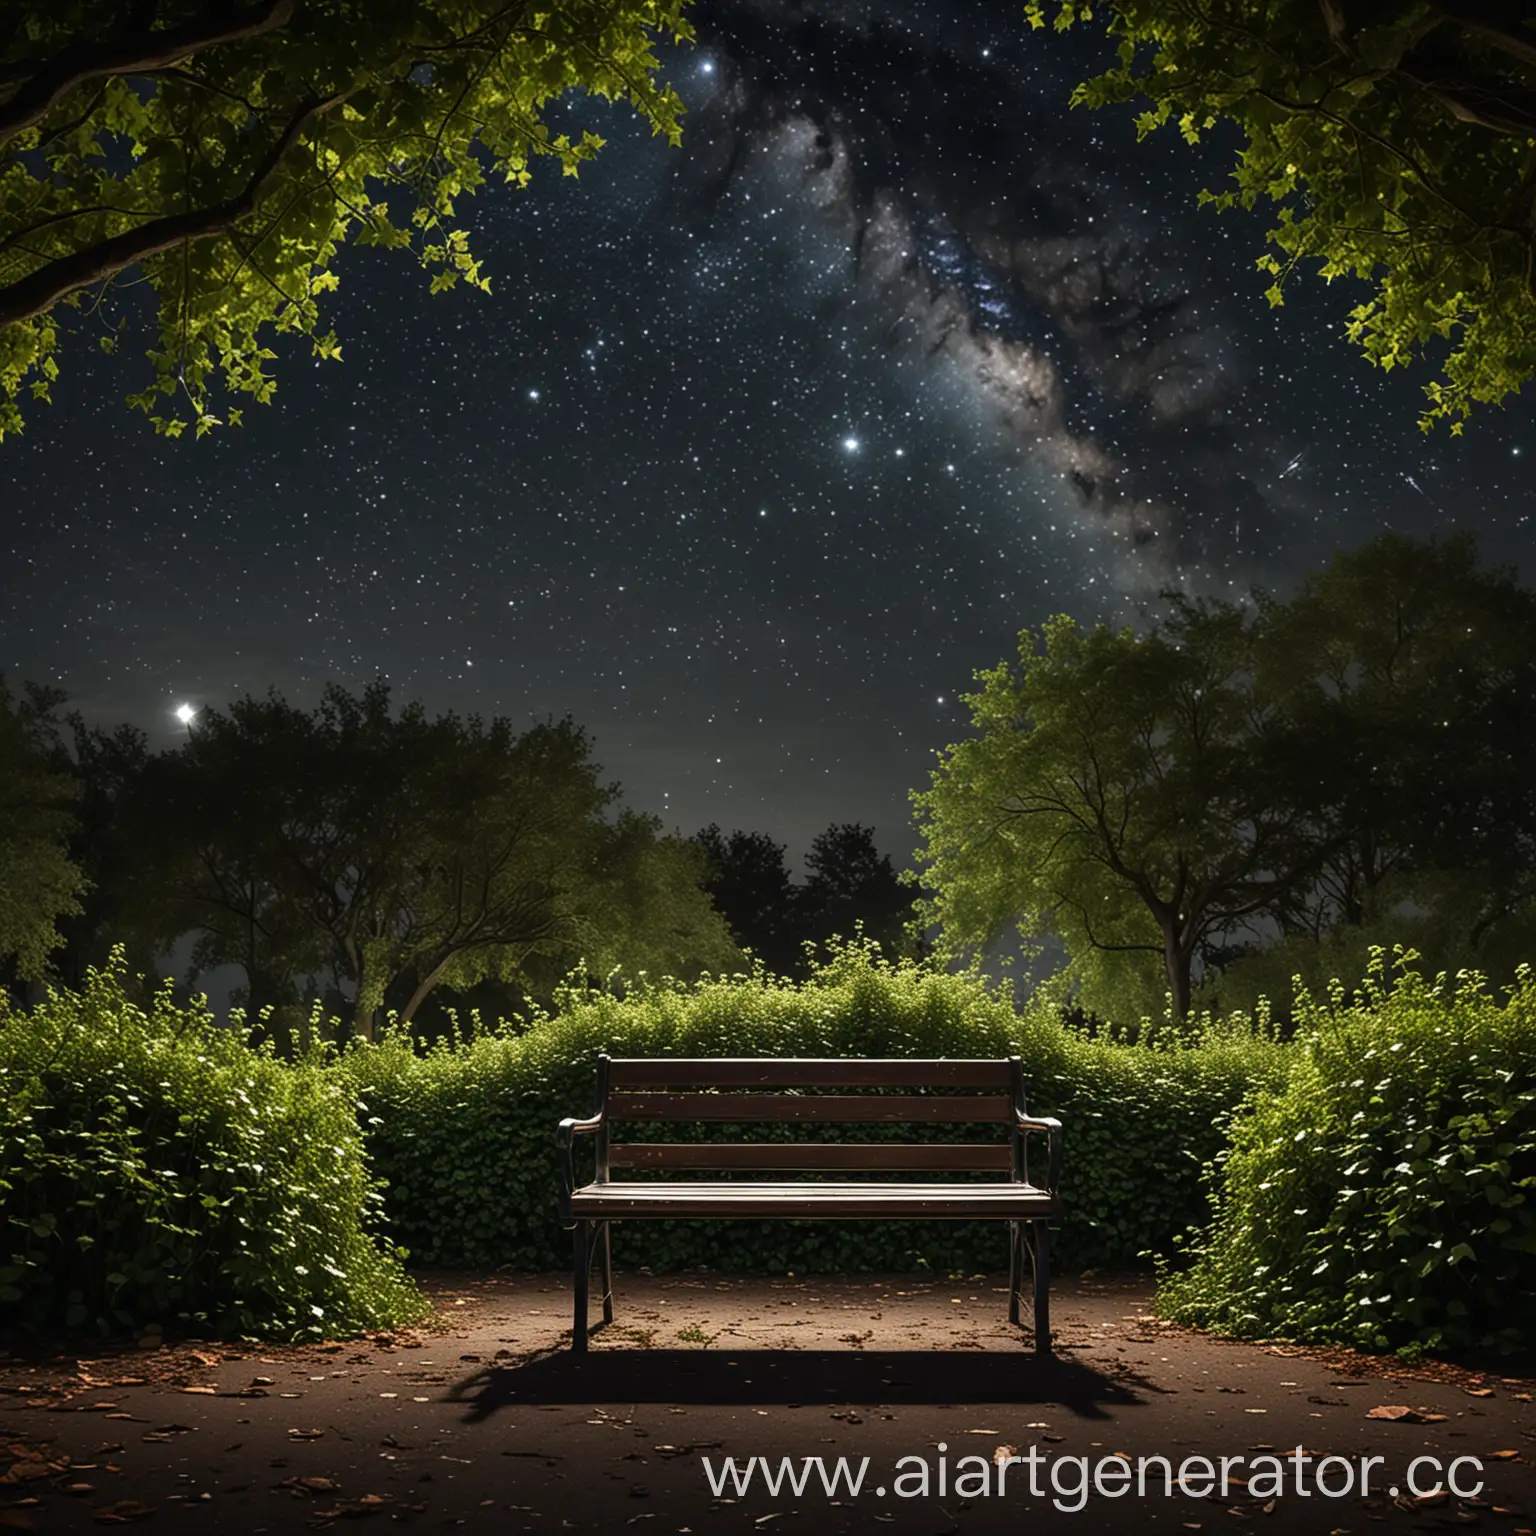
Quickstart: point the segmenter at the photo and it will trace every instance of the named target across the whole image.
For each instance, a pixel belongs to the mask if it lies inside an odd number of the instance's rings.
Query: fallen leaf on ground
[[[99,1523],[129,1523],[148,1519],[156,1513],[156,1506],[147,1506],[135,1500],[123,1500],[110,1505],[97,1508],[94,1512],[94,1518]]]
[[[327,1509],[316,1511],[313,1518],[316,1523],[342,1518],[364,1517],[383,1513],[389,1506],[390,1501],[387,1497],[374,1494],[364,1494],[359,1499],[340,1503]]]
[[[275,1488],[288,1490],[300,1497],[316,1497],[322,1494],[333,1494],[339,1492],[339,1486],[334,1479],[324,1476],[299,1476],[284,1480],[274,1485]]]

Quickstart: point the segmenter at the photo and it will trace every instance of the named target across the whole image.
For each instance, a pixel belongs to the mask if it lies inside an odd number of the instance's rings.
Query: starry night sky
[[[1170,134],[1136,145],[1130,112],[1068,112],[1070,86],[1108,61],[1102,37],[1029,34],[1018,3],[721,1],[694,10],[700,45],[665,60],[689,107],[682,151],[650,139],[627,112],[580,101],[558,115],[610,141],[577,181],[545,166],[524,194],[494,185],[459,208],[494,288],[427,297],[425,276],[397,254],[350,252],[331,309],[344,361],[313,364],[307,346],[282,348],[275,402],[201,441],[164,441],[120,401],[145,375],[81,346],[24,438],[0,446],[0,671],[61,686],[92,722],[135,721],[158,747],[178,740],[177,704],[214,705],[269,686],[308,706],[328,679],[358,688],[380,673],[429,708],[534,719],[568,712],[593,731],[597,756],[634,804],[687,833],[709,821],[770,831],[798,853],[831,820],[871,822],[900,866],[914,845],[906,797],[969,718],[956,696],[1050,613],[1133,622],[1165,585],[1231,595],[1259,582],[1283,591],[1305,570],[1388,526],[1414,535],[1460,526],[1531,581],[1532,402],[1484,413],[1460,440],[1416,430],[1423,379],[1371,370],[1341,338],[1350,286],[1305,279],[1271,312],[1255,267],[1265,221],[1195,207],[1230,165],[1230,140],[1190,153]]]

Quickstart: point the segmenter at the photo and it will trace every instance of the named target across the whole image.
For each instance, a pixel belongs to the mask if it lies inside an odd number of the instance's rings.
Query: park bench
[[[1020,1059],[616,1059],[598,1058],[595,1115],[560,1121],[561,1218],[574,1229],[575,1296],[572,1350],[587,1348],[590,1275],[595,1260],[600,1263],[603,1322],[613,1321],[610,1225],[613,1221],[686,1217],[851,1220],[1006,1220],[1010,1237],[1009,1321],[1018,1325],[1024,1261],[1027,1252],[1032,1270],[1035,1349],[1050,1353],[1048,1221],[1059,1217],[1060,1122],[1028,1114]],[[761,1123],[804,1125],[989,1124],[1006,1132],[989,1143],[765,1140],[619,1140],[614,1128],[637,1122],[727,1126]],[[594,1138],[595,1178],[577,1187],[572,1144],[579,1135]],[[1047,1172],[1042,1184],[1030,1180],[1027,1142],[1032,1132],[1047,1136]],[[935,1182],[932,1175],[991,1175]]]

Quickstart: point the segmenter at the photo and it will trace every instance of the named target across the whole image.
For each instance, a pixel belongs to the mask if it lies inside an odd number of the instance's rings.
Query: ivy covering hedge
[[[296,1339],[410,1322],[428,1309],[394,1254],[373,1236],[379,1197],[366,1163],[355,1107],[344,1086],[315,1055],[289,1064],[247,1044],[243,1032],[217,1027],[201,1009],[179,1009],[163,991],[146,1011],[127,1000],[120,953],[111,968],[91,973],[81,993],[55,992],[26,1012],[0,1002],[0,1313],[9,1324],[113,1329],[157,1326],[183,1333],[232,1333]]]
[[[1346,1007],[1339,988],[1325,1005],[1302,996],[1296,1062],[1284,1088],[1259,1095],[1253,1113],[1236,1122],[1230,1152],[1211,1176],[1218,1181],[1215,1220],[1193,1251],[1193,1267],[1165,1277],[1159,1303],[1169,1316],[1241,1337],[1275,1336],[1413,1353],[1464,1347],[1522,1348],[1536,1344],[1536,978],[1527,968],[1503,1007],[1474,975],[1428,983],[1408,970],[1387,987],[1379,957],[1358,1004]]]
[[[1009,994],[974,977],[885,964],[866,950],[850,946],[803,984],[736,976],[687,987],[655,986],[621,1000],[597,994],[565,996],[559,1011],[520,1034],[488,1033],[420,1053],[399,1033],[349,1051],[338,1066],[367,1110],[371,1156],[386,1182],[390,1232],[424,1262],[475,1267],[559,1268],[569,1264],[569,1236],[557,1221],[555,1129],[561,1116],[591,1112],[596,1056],[1023,1056],[1030,1108],[1064,1120],[1067,1212],[1056,1253],[1068,1267],[1134,1263],[1206,1210],[1200,1168],[1223,1146],[1227,1119],[1255,1084],[1279,1082],[1287,1051],[1240,1020],[1187,1041],[1132,1046],[1091,1039],[1065,1028],[1049,988],[1018,1013]],[[752,1271],[1001,1267],[1007,1239],[1001,1224],[688,1221],[620,1223],[614,1229],[616,1263],[666,1269],[697,1265]],[[859,1127],[846,1130],[858,1138],[971,1137],[970,1127]],[[786,1129],[742,1128],[749,1135],[796,1134]]]

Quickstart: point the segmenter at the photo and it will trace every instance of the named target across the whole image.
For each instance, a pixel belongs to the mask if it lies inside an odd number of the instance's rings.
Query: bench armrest
[[[1019,1134],[1026,1135],[1033,1131],[1044,1132],[1048,1138],[1048,1173],[1045,1187],[1051,1195],[1058,1194],[1062,1148],[1062,1128],[1060,1120],[1053,1117],[1025,1115],[1018,1117],[1015,1128]]]
[[[561,1120],[557,1129],[557,1147],[560,1158],[560,1208],[562,1220],[569,1220],[571,1199],[574,1189],[573,1141],[575,1136],[595,1133],[603,1126],[603,1117],[600,1113],[589,1118],[581,1119],[568,1117]]]

